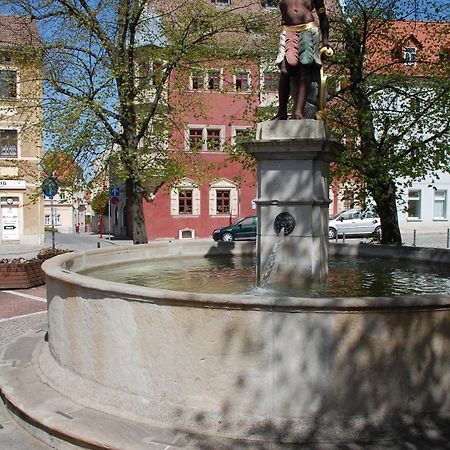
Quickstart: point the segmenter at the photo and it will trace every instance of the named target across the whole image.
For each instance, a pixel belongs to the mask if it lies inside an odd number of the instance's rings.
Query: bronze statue
[[[294,101],[294,108],[290,118],[295,119],[313,118],[320,108],[319,103],[324,103],[325,89],[325,80],[321,70],[322,64],[321,55],[331,56],[333,52],[329,45],[329,24],[323,0],[280,0],[279,5],[282,17],[282,31],[280,37],[279,53],[276,62],[280,69],[279,92],[279,107],[278,112],[274,119],[286,120],[288,116],[288,101],[291,94]],[[322,36],[322,47],[319,52],[319,44],[320,40],[319,31],[312,14],[315,8],[319,18],[320,31]],[[310,108],[305,114],[305,107],[308,101]]]

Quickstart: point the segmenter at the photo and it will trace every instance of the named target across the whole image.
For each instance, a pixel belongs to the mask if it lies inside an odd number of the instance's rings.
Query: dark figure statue
[[[305,114],[305,105],[312,93],[313,83],[317,83],[313,95],[317,99],[312,101],[316,106],[316,112],[319,107],[318,102],[321,73],[321,54],[332,55],[332,50],[329,46],[329,24],[325,9],[323,0],[281,0],[279,5],[282,17],[282,30],[278,56],[276,62],[280,69],[279,92],[279,106],[278,113],[274,119],[286,120],[288,116],[287,108],[290,95],[292,95],[294,102],[294,107],[291,117],[293,119],[301,119],[308,118]],[[320,34],[312,13],[314,8],[318,14],[322,39],[322,47],[319,52]],[[324,90],[324,82],[320,88]],[[320,98],[324,95],[322,91]]]

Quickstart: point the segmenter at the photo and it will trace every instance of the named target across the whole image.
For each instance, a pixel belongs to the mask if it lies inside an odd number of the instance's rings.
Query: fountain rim
[[[92,258],[108,255],[129,255],[137,253],[146,253],[145,250],[168,248],[172,245],[179,248],[217,249],[210,255],[248,255],[256,253],[253,246],[253,253],[247,242],[233,242],[232,246],[221,243],[200,243],[193,241],[184,242],[176,241],[165,241],[133,246],[121,246],[63,254],[43,262],[42,268],[48,280],[55,279],[63,283],[100,292],[114,298],[137,302],[203,308],[260,310],[294,312],[309,311],[325,312],[329,311],[358,312],[404,310],[411,311],[445,309],[450,308],[450,294],[433,294],[381,297],[323,297],[317,298],[278,296],[261,296],[246,294],[210,294],[198,292],[189,292],[139,286],[125,283],[101,280],[78,272],[99,267],[103,264],[93,264],[71,271],[72,266],[80,263],[85,263]],[[203,251],[194,253],[177,253],[161,256],[145,256],[124,260],[130,262],[186,257],[205,257],[207,253]],[[346,249],[351,251],[345,256],[351,256],[356,245],[348,244],[337,244],[341,250]],[[366,252],[364,256],[367,256],[367,248],[373,247],[379,251],[383,246],[365,245]],[[105,266],[120,264],[119,260],[109,263]],[[446,256],[450,259],[450,251],[444,250],[448,252]]]

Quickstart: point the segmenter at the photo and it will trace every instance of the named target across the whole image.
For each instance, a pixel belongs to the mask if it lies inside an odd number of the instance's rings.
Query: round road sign
[[[54,177],[49,177],[45,178],[42,183],[42,190],[45,196],[49,197],[53,197],[58,191],[58,184]]]

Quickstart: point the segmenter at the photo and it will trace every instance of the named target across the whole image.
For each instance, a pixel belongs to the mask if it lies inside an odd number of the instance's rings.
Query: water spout
[[[259,282],[259,287],[268,288],[272,284],[279,265],[281,252],[281,245],[285,236],[284,227],[279,230],[276,236],[277,236],[271,252],[270,253],[264,265]]]

